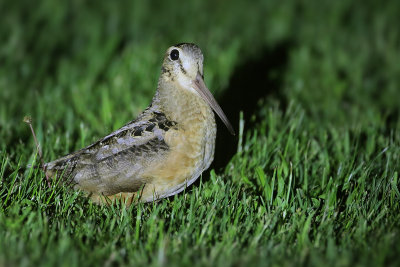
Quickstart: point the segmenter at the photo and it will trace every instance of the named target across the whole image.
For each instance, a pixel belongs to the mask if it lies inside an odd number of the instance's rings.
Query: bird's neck
[[[187,89],[182,88],[179,84],[170,80],[162,79],[161,77],[158,87],[157,92],[153,100],[152,104],[158,108],[162,112],[171,120],[176,122],[185,128],[188,127],[190,128],[195,126],[200,127],[204,124],[215,123],[214,115],[209,105],[197,94]]]

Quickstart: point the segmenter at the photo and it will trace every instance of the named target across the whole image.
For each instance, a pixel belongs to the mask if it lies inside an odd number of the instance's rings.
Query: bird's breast
[[[216,131],[216,127],[214,115],[210,107],[200,98],[194,98],[187,101],[187,105],[182,105],[176,106],[176,114],[171,116],[173,120],[178,122],[176,127],[169,129],[165,134],[164,139],[169,148],[168,155],[161,161],[156,163],[144,174],[148,181],[152,181],[150,185],[146,185],[145,192],[143,192],[143,198],[149,197],[143,201],[151,201],[155,193],[158,198],[164,197],[178,193],[197,179],[201,174],[205,170],[209,167],[213,159],[214,154]]]

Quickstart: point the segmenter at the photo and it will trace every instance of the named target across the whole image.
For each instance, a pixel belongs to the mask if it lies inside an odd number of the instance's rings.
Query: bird
[[[216,134],[216,124],[214,112],[219,116],[231,134],[235,135],[233,127],[204,82],[203,62],[204,58],[203,53],[197,45],[190,43],[181,43],[168,48],[164,56],[157,88],[150,105],[134,120],[94,143],[84,148],[53,161],[44,164],[46,177],[59,178],[66,184],[70,185],[75,189],[86,192],[92,201],[99,204],[117,201],[124,201],[128,205],[139,202],[153,202],[179,193],[196,181],[202,173],[210,167],[214,157]]]

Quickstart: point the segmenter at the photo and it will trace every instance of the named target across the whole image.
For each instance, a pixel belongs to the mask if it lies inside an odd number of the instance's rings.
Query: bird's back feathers
[[[120,192],[122,186],[125,191],[136,192],[145,181],[141,175],[144,169],[150,165],[156,160],[168,153],[169,148],[164,139],[166,132],[172,128],[178,128],[177,123],[168,119],[161,111],[155,110],[150,107],[141,114],[136,120],[132,121],[109,135],[92,144],[87,147],[44,165],[49,176],[56,177],[62,177],[63,180],[74,184],[79,184],[81,188],[91,192],[101,192],[106,195],[114,194]],[[137,177],[137,182],[130,179],[125,182],[121,181],[115,181],[115,179],[124,179],[124,177]],[[126,168],[125,164],[130,164],[129,168]],[[124,173],[127,169],[130,173]]]

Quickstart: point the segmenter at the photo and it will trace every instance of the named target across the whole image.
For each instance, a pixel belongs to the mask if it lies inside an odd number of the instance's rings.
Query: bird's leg
[[[40,147],[40,146],[36,137],[36,135],[32,126],[32,118],[28,116],[26,116],[23,121],[28,124],[31,130],[31,132],[33,136],[37,149],[41,163],[41,166],[46,178],[47,183],[50,189],[51,185],[50,180],[46,172],[46,169],[42,155],[42,153]]]
[[[132,205],[131,204],[136,202],[137,198],[137,194],[134,192],[121,192],[113,195],[107,196],[106,196],[102,194],[94,194],[90,195],[91,200],[96,203],[110,205],[115,202],[125,203],[128,206]]]

